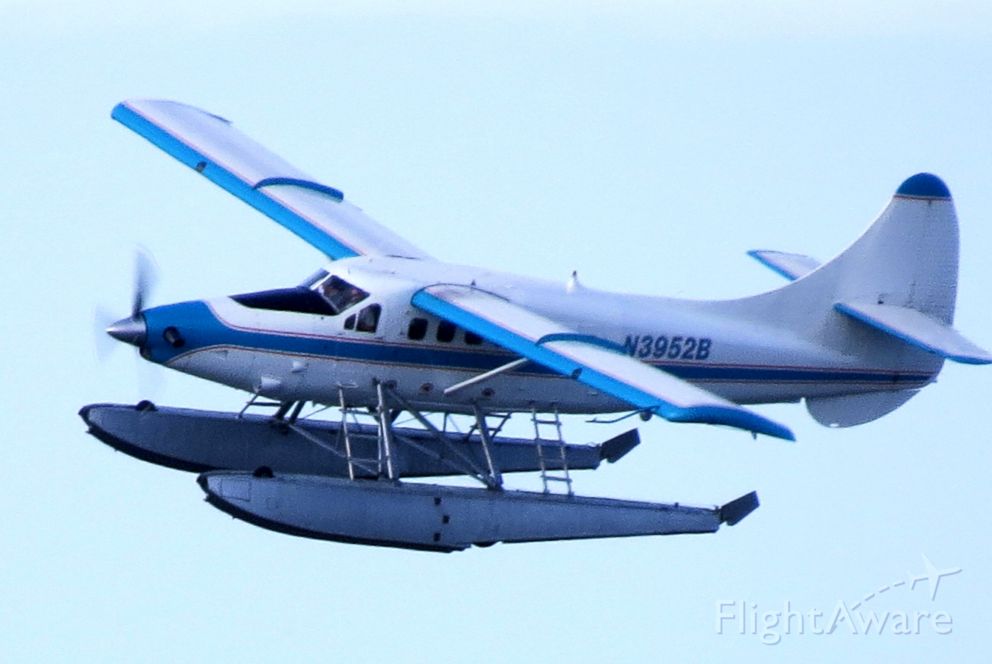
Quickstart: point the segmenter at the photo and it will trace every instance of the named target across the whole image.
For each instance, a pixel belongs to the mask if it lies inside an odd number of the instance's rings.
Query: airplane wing
[[[438,284],[421,289],[411,298],[414,306],[454,323],[528,359],[628,403],[634,408],[649,411],[671,421],[720,424],[790,440],[795,438],[789,429],[696,386],[626,355],[618,345],[600,338],[576,332],[552,320],[532,312],[496,295],[468,286]]]
[[[428,258],[424,252],[367,216],[362,210],[346,201],[339,190],[318,182],[237,130],[227,120],[193,107],[172,101],[156,100],[128,100],[117,105],[112,112],[112,117],[213,182],[281,224],[332,259],[361,255],[396,256],[412,258]]]

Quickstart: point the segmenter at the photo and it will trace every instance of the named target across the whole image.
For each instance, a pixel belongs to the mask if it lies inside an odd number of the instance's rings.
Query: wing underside
[[[612,343],[597,337],[582,334],[493,294],[468,286],[438,284],[418,291],[411,300],[414,306],[448,320],[530,360],[630,404],[633,409],[651,412],[671,421],[720,424],[790,440],[795,438],[787,428],[698,387],[628,356]]]
[[[346,201],[339,190],[318,182],[236,129],[226,120],[196,108],[175,102],[158,100],[128,100],[113,108],[112,117],[213,182],[279,223],[332,259],[361,255],[427,258],[427,254],[366,215],[362,210]]]

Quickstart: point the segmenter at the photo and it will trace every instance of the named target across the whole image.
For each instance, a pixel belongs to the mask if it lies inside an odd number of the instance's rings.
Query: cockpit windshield
[[[300,285],[301,286],[307,288],[312,288],[316,284],[328,276],[329,273],[324,269],[320,269],[305,279]]]
[[[325,299],[338,314],[346,310],[369,297],[369,293],[335,275],[333,275],[318,285],[315,290],[322,295]]]

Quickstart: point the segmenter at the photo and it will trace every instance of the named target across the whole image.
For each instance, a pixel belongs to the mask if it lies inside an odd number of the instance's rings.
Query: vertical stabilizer
[[[842,253],[797,280],[774,291],[736,301],[737,314],[771,320],[812,340],[844,352],[858,354],[863,338],[852,348],[848,340],[853,321],[834,308],[838,303],[857,302],[888,305],[916,310],[944,325],[951,325],[954,316],[958,269],[958,224],[954,204],[947,187],[937,176],[921,172],[905,180],[871,226]],[[893,341],[880,333],[877,338],[889,344]]]
[[[959,236],[955,207],[947,186],[937,176],[923,172],[905,180],[871,226],[841,254],[777,290],[729,303],[732,313],[766,325],[768,321],[805,341],[841,357],[854,366],[874,367],[898,375],[937,376],[945,357],[976,363],[987,360],[985,353],[953,331],[958,272]],[[849,391],[807,397],[807,407],[819,422],[843,426],[870,421],[898,407],[915,393],[893,385],[851,385]]]

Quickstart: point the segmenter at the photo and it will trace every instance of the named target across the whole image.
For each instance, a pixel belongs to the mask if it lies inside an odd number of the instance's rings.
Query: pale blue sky
[[[980,344],[991,347],[992,246],[991,13],[984,2],[843,2],[812,11],[803,3],[626,3],[510,4],[467,9],[456,3],[280,3],[279,10],[249,3],[0,2],[2,229],[5,440],[3,444],[0,639],[4,660],[132,661],[322,659],[436,661],[757,661],[984,661],[988,651],[990,461],[986,418],[992,368],[948,366],[938,383],[882,421],[840,432],[820,428],[798,404],[760,409],[797,432],[796,446],[722,429],[651,422],[641,427],[644,444],[621,463],[579,478],[580,493],[716,504],[756,488],[764,505],[743,523],[712,536],[504,546],[447,556],[322,543],[281,536],[234,521],[204,504],[193,477],[115,454],[85,433],[77,408],[92,401],[134,401],[143,396],[134,359],[125,347],[101,364],[93,352],[91,316],[96,305],[127,311],[134,245],[149,246],[161,269],[155,304],[295,283],[321,263],[316,251],[108,119],[113,104],[129,96],[174,98],[212,110],[336,188],[381,221],[439,257],[564,280],[573,268],[591,286],[660,294],[724,298],[776,287],[778,278],[744,256],[748,248],[775,248],[828,258],[858,236],[905,177],[924,169],[944,177],[958,202],[962,243],[957,325]],[[767,609],[829,609],[922,570],[921,555],[964,572],[943,582],[936,602],[902,588],[879,599],[879,610],[944,611],[954,618],[951,635],[786,635],[777,646],[715,627],[719,600],[742,601]],[[241,394],[171,373],[159,379],[158,402],[220,409],[239,408]],[[577,443],[603,438],[618,430],[573,421],[567,430]]]

